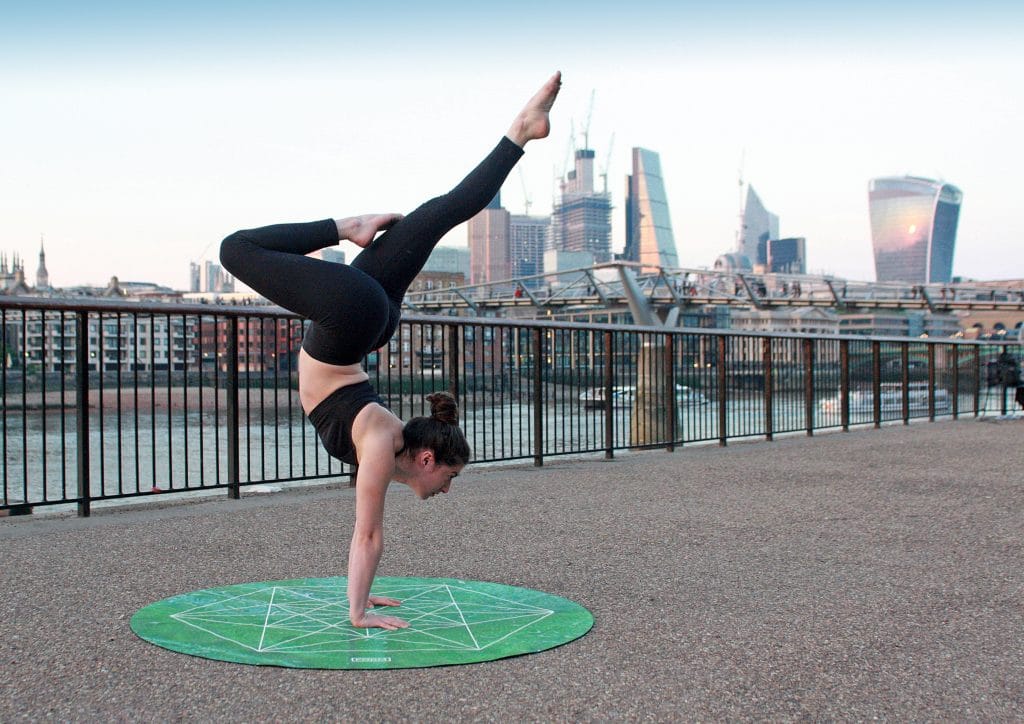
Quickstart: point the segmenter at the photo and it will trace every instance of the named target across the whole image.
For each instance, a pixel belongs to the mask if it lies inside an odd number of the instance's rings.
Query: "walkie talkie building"
[[[905,176],[873,179],[869,184],[869,210],[877,280],[913,283],[945,283],[951,280],[953,258],[962,192],[950,184],[924,178]]]

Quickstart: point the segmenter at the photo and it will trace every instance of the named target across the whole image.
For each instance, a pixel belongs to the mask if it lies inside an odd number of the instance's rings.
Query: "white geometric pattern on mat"
[[[409,622],[409,628],[392,631],[353,628],[349,623],[347,594],[344,588],[328,585],[270,586],[243,594],[230,596],[174,614],[171,618],[252,651],[301,653],[429,651],[481,651],[552,615],[554,611],[510,600],[458,585],[397,583],[375,588],[372,594],[397,598],[402,601],[400,609],[377,607],[385,614],[392,612]],[[383,645],[375,649],[377,640]]]

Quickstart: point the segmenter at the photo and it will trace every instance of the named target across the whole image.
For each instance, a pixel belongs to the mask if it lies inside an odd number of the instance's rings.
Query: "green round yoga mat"
[[[401,600],[400,607],[378,607],[378,611],[407,620],[410,628],[392,631],[354,628],[349,624],[345,577],[250,583],[201,590],[168,598],[142,608],[131,619],[131,629],[143,639],[170,650],[206,658],[248,664],[321,669],[376,669],[426,667],[472,663],[543,651],[567,643],[587,633],[594,623],[589,610],[567,599],[534,590],[494,583],[436,578],[376,578],[371,593]]]

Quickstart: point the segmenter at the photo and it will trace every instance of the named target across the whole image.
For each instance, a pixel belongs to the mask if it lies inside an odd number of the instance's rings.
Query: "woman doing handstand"
[[[356,627],[404,628],[409,624],[397,617],[371,614],[366,609],[379,605],[398,606],[397,600],[369,595],[383,549],[383,515],[385,495],[391,480],[405,484],[422,500],[447,491],[470,457],[469,445],[457,423],[457,404],[448,393],[430,394],[431,416],[415,418],[404,424],[382,403],[360,363],[366,354],[387,344],[399,324],[402,297],[443,235],[484,208],[497,193],[529,141],[546,137],[550,130],[549,113],[560,87],[560,73],[556,73],[525,106],[494,150],[448,194],[430,200],[406,216],[392,213],[271,226],[236,232],[222,242],[220,256],[224,268],[270,301],[311,320],[298,357],[299,393],[302,406],[329,454],[358,467],[356,478],[356,516],[348,563],[349,620]],[[365,249],[348,265],[325,262],[304,255],[346,239]]]

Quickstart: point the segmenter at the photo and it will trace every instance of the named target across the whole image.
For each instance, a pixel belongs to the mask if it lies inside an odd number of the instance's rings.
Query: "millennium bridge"
[[[686,310],[717,306],[765,309],[796,307],[817,307],[838,310],[925,310],[934,313],[980,310],[1024,311],[1024,286],[1021,282],[922,284],[850,281],[828,276],[742,272],[701,269],[666,269],[630,262],[614,262],[598,265],[493,282],[444,288],[410,290],[404,302],[409,309],[426,313],[461,313],[518,317],[630,312],[637,323],[679,326]]]

